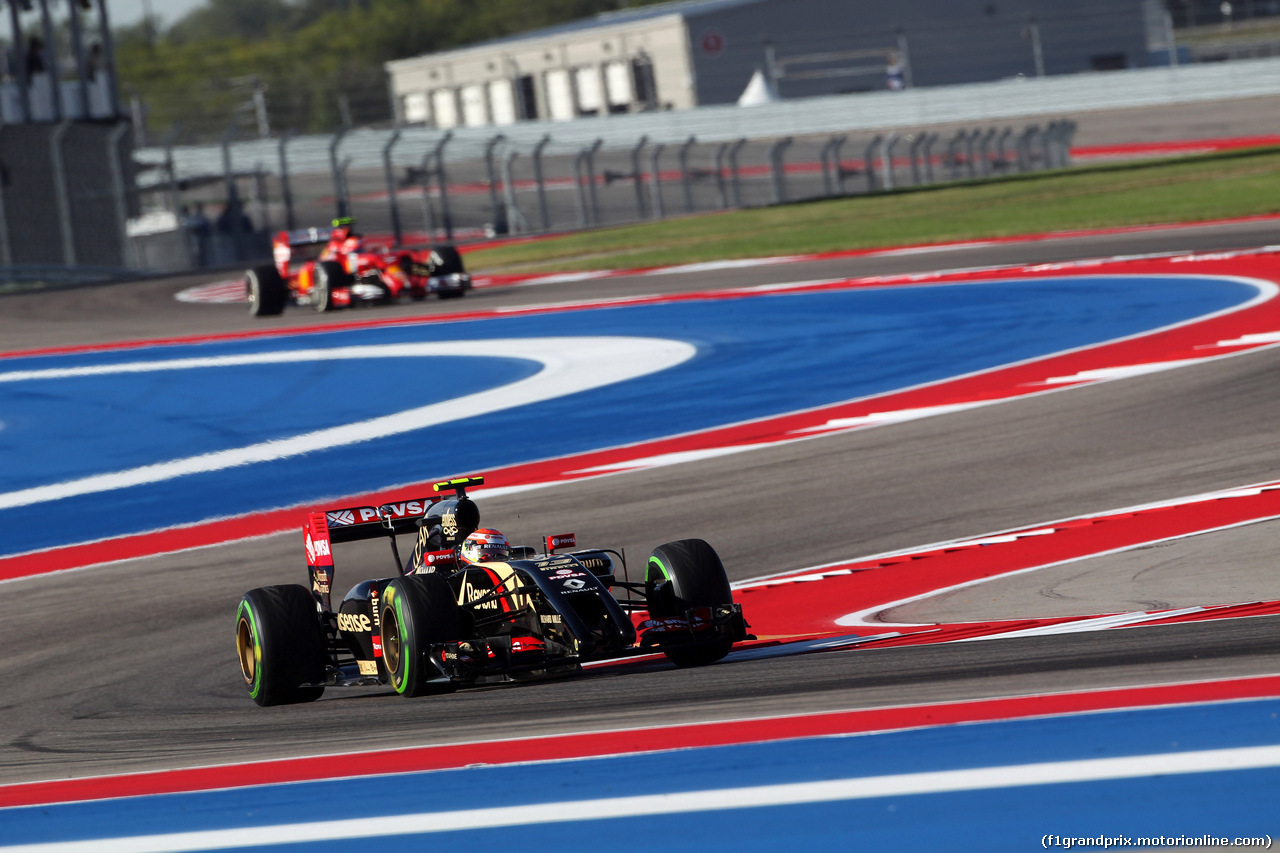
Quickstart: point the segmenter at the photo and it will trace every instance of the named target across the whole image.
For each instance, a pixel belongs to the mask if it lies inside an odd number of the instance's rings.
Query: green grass
[[[655,223],[595,230],[551,239],[468,252],[467,265],[475,272],[499,273],[649,267],[717,260],[955,241],[1069,230],[1221,219],[1280,212],[1280,148],[1264,148],[1224,154],[1101,166],[1010,177],[983,183],[951,184],[916,190],[691,217]]]

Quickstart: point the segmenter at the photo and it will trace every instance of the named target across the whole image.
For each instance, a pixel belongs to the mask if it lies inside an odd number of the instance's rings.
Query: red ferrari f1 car
[[[659,652],[679,666],[705,665],[723,658],[737,640],[750,639],[740,605],[734,603],[726,573],[716,552],[702,539],[686,539],[657,546],[648,557],[642,579],[630,580],[623,554],[611,549],[578,549],[574,534],[548,536],[540,553],[530,546],[512,548],[497,530],[479,529],[479,509],[464,493],[484,480],[473,476],[434,484],[435,496],[405,502],[319,511],[308,514],[303,530],[309,585],[277,585],[250,590],[242,597],[237,614],[236,643],[243,681],[253,701],[263,706],[316,700],[328,686],[386,685],[405,696],[450,692],[463,685],[571,674],[588,661]],[[394,561],[393,577],[360,582],[333,606],[334,544],[388,537]],[[396,537],[413,533],[414,549],[402,563]]]
[[[247,270],[244,281],[252,316],[279,315],[290,301],[322,312],[359,303],[387,303],[406,295],[416,301],[436,293],[442,298],[462,297],[471,287],[471,277],[465,272],[459,252],[449,245],[422,251],[385,251],[366,246],[363,238],[354,232],[351,218],[334,219],[333,228],[327,236],[318,228],[279,232],[273,240],[274,263]]]

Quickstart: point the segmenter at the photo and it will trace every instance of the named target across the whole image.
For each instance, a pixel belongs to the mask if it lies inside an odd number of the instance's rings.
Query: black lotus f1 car
[[[734,603],[723,564],[711,546],[699,539],[679,540],[656,547],[647,560],[643,580],[630,581],[623,553],[609,549],[576,550],[575,535],[546,536],[542,552],[527,546],[513,549],[508,561],[471,563],[461,560],[460,545],[479,526],[480,512],[465,490],[484,481],[473,476],[434,484],[434,497],[374,507],[352,507],[310,513],[303,528],[310,586],[284,585],[252,589],[243,596],[237,612],[236,644],[243,678],[252,700],[263,706],[316,700],[328,686],[387,685],[405,696],[447,693],[462,685],[570,674],[585,662],[658,652],[680,666],[706,665],[725,657],[734,642],[749,638],[740,605]],[[358,583],[334,610],[330,597],[334,577],[333,544],[376,538],[389,538],[397,576]],[[411,554],[402,563],[397,536],[417,534]]]

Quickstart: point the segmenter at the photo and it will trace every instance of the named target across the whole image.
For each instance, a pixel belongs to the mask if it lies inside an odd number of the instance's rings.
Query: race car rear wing
[[[402,563],[395,538],[399,534],[415,532],[421,526],[438,529],[442,544],[449,549],[456,547],[479,526],[479,512],[465,494],[466,487],[483,484],[483,477],[466,477],[435,483],[433,487],[436,492],[450,493],[374,506],[358,506],[309,513],[304,526],[304,540],[312,591],[324,611],[331,611],[330,594],[334,573],[332,544],[388,537],[398,568]],[[414,554],[422,550],[421,541]]]
[[[334,542],[339,543],[363,540],[387,535],[389,528],[397,534],[415,531],[418,522],[433,504],[444,499],[440,496],[432,496],[401,502],[384,504],[380,506],[361,506],[330,510],[323,512],[328,537]]]

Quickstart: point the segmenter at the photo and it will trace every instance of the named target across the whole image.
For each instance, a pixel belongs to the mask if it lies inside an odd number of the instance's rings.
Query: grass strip
[[[953,183],[881,194],[813,201],[581,232],[555,238],[468,252],[467,267],[481,273],[514,273],[651,267],[719,260],[981,239],[1068,230],[1216,220],[1280,212],[1280,148],[1270,147],[1172,159],[1111,164],[1012,176],[981,182]]]

